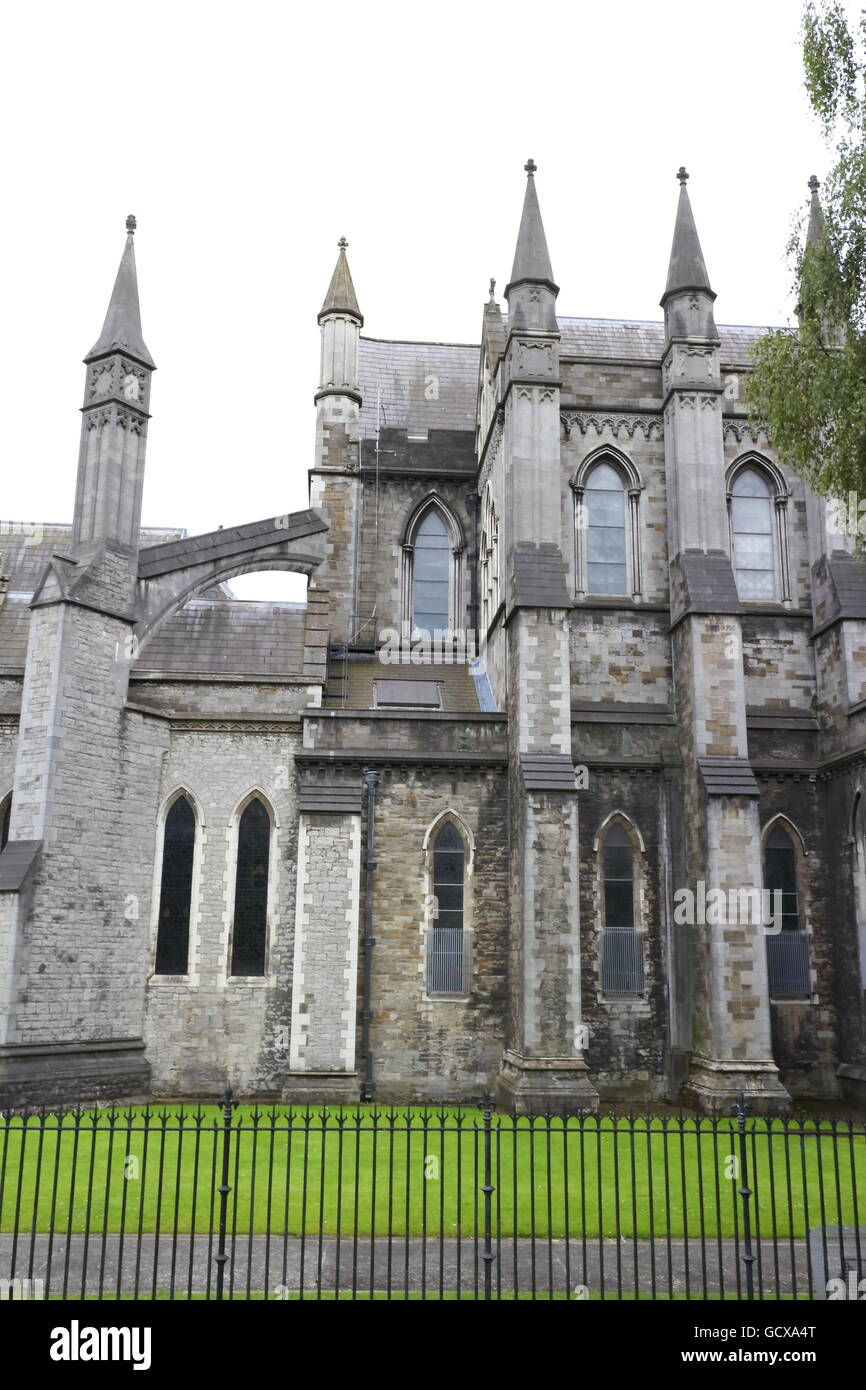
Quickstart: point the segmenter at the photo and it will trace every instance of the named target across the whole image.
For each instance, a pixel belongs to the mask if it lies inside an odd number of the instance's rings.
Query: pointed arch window
[[[728,499],[731,554],[738,594],[745,601],[791,603],[787,527],[787,503],[790,491],[782,473],[770,460],[756,455],[748,455],[734,463],[728,473]]]
[[[465,998],[469,991],[469,955],[465,911],[466,847],[460,831],[451,820],[444,820],[432,840],[432,867],[430,876],[432,892],[432,912],[426,936],[426,993],[438,997]]]
[[[755,469],[746,469],[739,473],[733,484],[731,502],[731,525],[737,586],[740,596],[746,600],[775,599],[776,589],[773,544],[773,522],[770,490],[766,482]]]
[[[410,523],[404,543],[403,592],[403,608],[405,636],[416,636],[425,640],[436,640],[436,633],[446,633],[460,627],[460,560],[462,548],[458,523],[437,500],[426,504],[418,510]]]
[[[575,584],[577,596],[628,596],[637,602],[641,597],[641,557],[639,519],[640,477],[631,462],[618,452],[606,451],[585,459],[572,483],[575,499]]]
[[[11,792],[0,805],[0,853],[4,849],[9,840],[10,833],[12,802]]]
[[[621,595],[627,592],[626,509],[623,482],[609,463],[601,463],[594,468],[586,484],[585,502],[587,517],[587,582],[588,592],[601,595]]]
[[[644,939],[640,921],[640,885],[633,840],[620,822],[614,822],[606,832],[601,843],[600,862],[602,889],[602,991],[606,997],[633,997],[643,995],[645,982],[644,961]]]
[[[781,928],[767,935],[768,982],[771,997],[779,999],[809,996],[811,992],[810,959],[808,937],[802,928],[798,879],[797,853],[793,839],[781,825],[775,825],[767,836],[764,853],[764,887],[771,894],[770,903],[771,912],[775,913],[778,905],[781,909]]]
[[[485,635],[498,610],[500,601],[499,552],[499,523],[489,484],[485,494],[483,516],[480,559],[481,565],[482,629]]]
[[[170,807],[164,821],[161,876],[155,969],[156,975],[187,975],[189,970],[189,949],[193,875],[196,837],[196,816],[190,801],[180,794]]]
[[[272,822],[268,811],[260,797],[253,797],[241,813],[237,830],[237,854],[232,939],[231,976],[260,976],[265,975],[269,889],[270,849]]]
[[[435,631],[445,631],[449,628],[450,605],[450,543],[447,530],[441,517],[434,509],[427,513],[416,534],[414,552],[412,598],[412,623],[414,631],[425,631],[432,637]]]

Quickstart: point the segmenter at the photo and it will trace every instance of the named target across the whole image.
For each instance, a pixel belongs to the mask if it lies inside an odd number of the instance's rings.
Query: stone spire
[[[98,358],[120,351],[135,358],[138,362],[152,370],[155,365],[144,342],[142,334],[135,257],[133,240],[136,227],[136,218],[131,214],[126,220],[127,238],[101,334],[84,360],[88,363]]]
[[[667,341],[682,338],[698,338],[710,341],[719,341],[712,310],[716,296],[710,285],[687,190],[688,173],[682,165],[677,173],[680,189],[666,288],[660,303],[664,310]]]
[[[681,185],[666,288],[662,301],[662,306],[669,295],[687,290],[692,291],[697,290],[707,293],[715,300],[715,294],[711,289],[687,190],[688,173],[681,165],[677,176]]]
[[[809,221],[806,239],[807,246],[817,245],[823,238],[825,230],[825,220],[818,193],[820,182],[814,174],[809,179],[808,184],[811,194]]]
[[[82,410],[82,429],[72,538],[74,547],[119,546],[132,553],[138,548],[151,378],[155,365],[142,338],[133,238],[136,218],[127,217],[127,239],[102,331],[86,359],[85,395]]]
[[[534,177],[537,167],[531,157],[525,166],[527,181],[523,209],[510,281],[505,291],[506,297],[515,286],[524,282],[543,283],[549,285],[557,293],[558,289],[554,282],[545,233],[540,211]]]
[[[527,180],[524,201],[510,281],[505,290],[505,297],[509,304],[511,326],[551,332],[556,332],[555,302],[559,289],[554,280],[534,178],[537,167],[531,157],[525,166]]]
[[[338,243],[339,253],[337,261],[322,308],[318,316],[319,323],[329,314],[347,314],[357,319],[359,325],[363,326],[363,318],[358,304],[346,255],[348,243],[345,237],[341,237]]]

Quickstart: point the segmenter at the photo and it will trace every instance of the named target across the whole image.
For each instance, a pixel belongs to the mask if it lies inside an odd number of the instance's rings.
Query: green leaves
[[[755,371],[745,390],[750,413],[765,426],[781,459],[824,495],[866,494],[866,10],[852,33],[839,0],[808,0],[803,20],[803,54],[806,89],[828,143],[835,142],[835,162],[821,190],[821,204],[802,216],[787,249],[800,329],[770,332],[754,351]]]

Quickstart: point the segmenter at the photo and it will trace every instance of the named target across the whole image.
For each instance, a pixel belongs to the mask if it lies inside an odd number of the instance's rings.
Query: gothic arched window
[[[0,853],[8,842],[10,832],[12,801],[11,792],[0,805]]]
[[[437,511],[431,509],[422,521],[415,535],[412,592],[412,622],[414,630],[425,631],[432,637],[436,631],[447,631],[450,625],[450,543],[447,528]]]
[[[261,976],[265,974],[266,957],[271,818],[260,797],[252,797],[239,818],[238,829],[231,963],[231,976]]]
[[[196,835],[196,819],[194,810],[186,796],[180,795],[172,804],[165,818],[164,827],[155,974],[186,975],[189,969],[189,947],[193,873]]]
[[[627,545],[625,493],[622,481],[614,468],[609,463],[600,463],[592,471],[586,483],[585,502],[587,517],[587,591],[594,594],[607,595],[624,595],[627,591]]]
[[[575,591],[579,598],[593,595],[641,598],[641,554],[639,520],[640,476],[631,461],[618,450],[606,449],[600,454],[594,453],[584,460],[572,482],[575,499]]]
[[[459,524],[440,500],[427,499],[415,512],[408,526],[403,544],[403,610],[404,636],[436,641],[436,633],[452,632],[460,626],[460,556],[463,549]]]
[[[486,633],[499,607],[499,524],[489,484],[485,494],[483,513],[480,557],[481,565],[481,588],[482,632]]]
[[[764,888],[769,894],[769,915],[773,918],[767,936],[769,994],[776,998],[806,997],[811,993],[808,937],[801,927],[801,916],[797,877],[797,854],[793,839],[781,825],[775,825],[767,836],[764,853]]]
[[[444,820],[432,842],[432,867],[431,882],[433,898],[432,920],[428,923],[426,957],[426,988],[429,995],[465,995],[468,991],[467,941],[464,916],[465,893],[466,853],[464,841],[456,825],[450,820]]]
[[[644,989],[644,946],[639,907],[639,885],[634,844],[624,825],[614,820],[601,841],[602,923],[602,989],[605,996],[640,995]]]
[[[745,468],[738,473],[732,485],[730,511],[734,564],[738,592],[741,598],[748,600],[774,600],[776,596],[776,572],[774,556],[774,510],[771,489],[762,474],[756,468]]]

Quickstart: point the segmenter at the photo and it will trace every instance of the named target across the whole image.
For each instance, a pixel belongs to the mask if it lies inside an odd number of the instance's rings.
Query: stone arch
[[[410,511],[403,529],[401,543],[404,547],[414,545],[415,533],[429,510],[439,510],[450,534],[452,548],[461,552],[465,547],[465,539],[462,525],[459,518],[452,508],[437,490],[433,489],[424,496]]]
[[[257,556],[241,561],[230,562],[195,577],[181,576],[177,585],[164,585],[158,595],[157,602],[150,605],[148,612],[135,627],[136,658],[166,622],[182,609],[191,600],[223,582],[242,575],[270,570],[304,574],[309,581],[320,562],[320,558],[311,556],[288,558]]]
[[[589,475],[597,464],[607,461],[620,473],[626,490],[636,489],[641,492],[644,485],[640,472],[628,455],[614,445],[608,443],[595,448],[583,458],[577,467],[571,481],[571,488],[580,493],[585,488]]]
[[[780,826],[788,833],[799,853],[805,860],[809,853],[803,836],[796,824],[784,813],[779,812],[773,815],[762,828],[761,835],[761,851],[762,855],[771,831]]]
[[[198,797],[194,794],[186,783],[178,783],[163,799],[158,814],[158,824],[164,824],[165,819],[172,806],[181,796],[185,797],[190,804],[195,815],[197,824],[204,828],[205,822],[203,807]]]
[[[726,488],[730,498],[732,485],[740,473],[750,468],[764,474],[775,496],[787,499],[791,494],[791,489],[782,471],[776,463],[766,455],[752,448],[737,456],[726,469]]]
[[[620,824],[625,830],[640,854],[644,855],[646,851],[644,839],[635,821],[620,809],[614,809],[604,820],[596,832],[593,843],[593,852],[598,853],[610,827],[614,824]]]
[[[468,879],[473,873],[475,852],[475,839],[469,827],[456,810],[449,806],[437,815],[428,826],[424,834],[422,842],[422,849],[425,854],[429,853],[432,842],[444,822],[451,821],[461,835],[467,847],[467,857],[466,874]]]

